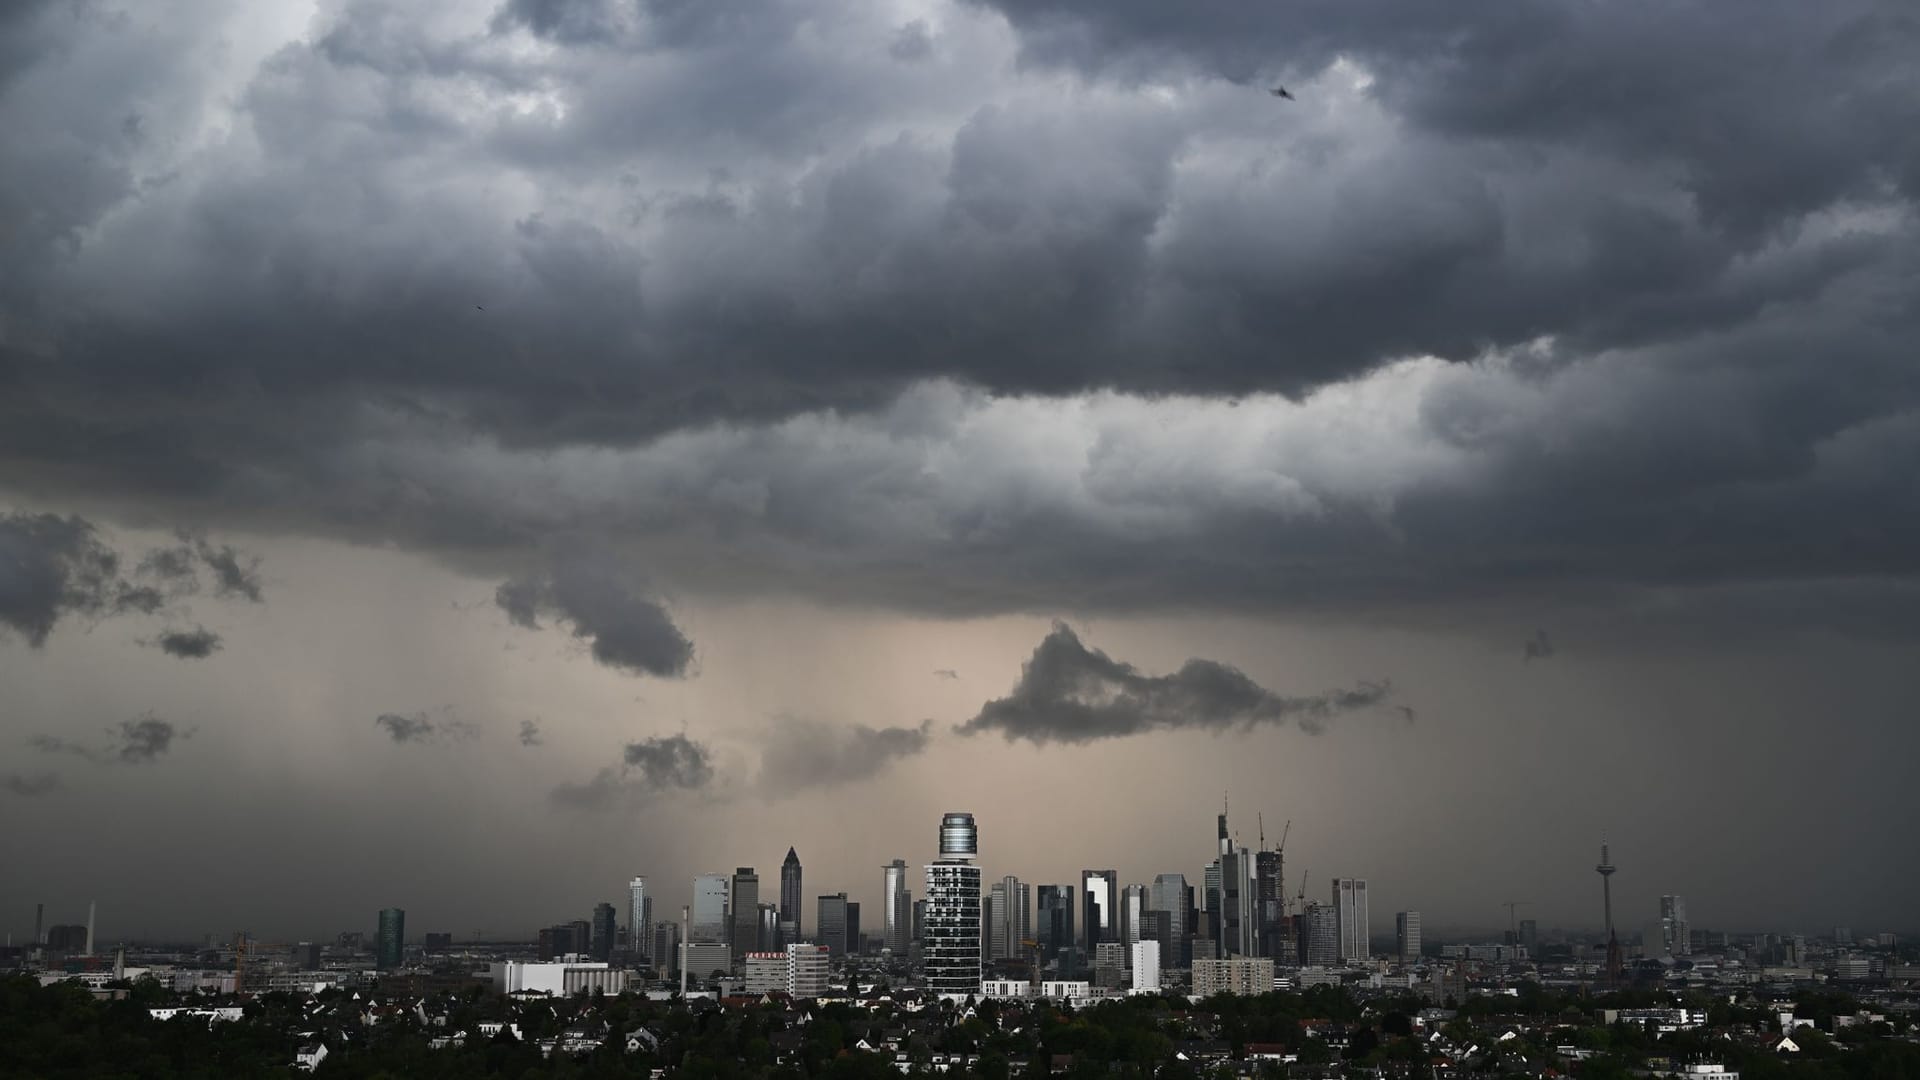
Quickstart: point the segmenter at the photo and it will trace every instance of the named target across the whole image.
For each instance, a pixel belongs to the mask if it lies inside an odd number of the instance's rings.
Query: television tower
[[[1603,839],[1600,863],[1594,869],[1602,876],[1605,925],[1607,937],[1606,975],[1609,985],[1617,983],[1621,972],[1621,955],[1611,914],[1610,878],[1618,869],[1611,863],[1608,843]]]

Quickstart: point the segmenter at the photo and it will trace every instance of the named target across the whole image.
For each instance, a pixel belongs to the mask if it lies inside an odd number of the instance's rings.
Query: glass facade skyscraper
[[[939,836],[940,859],[926,865],[926,911],[923,936],[927,989],[934,994],[958,998],[979,993],[982,973],[981,869],[971,862],[977,855],[977,831],[972,814],[955,812],[943,816]]]
[[[388,969],[401,967],[404,960],[404,929],[405,913],[403,909],[391,908],[379,911],[376,944],[376,961],[379,968]]]

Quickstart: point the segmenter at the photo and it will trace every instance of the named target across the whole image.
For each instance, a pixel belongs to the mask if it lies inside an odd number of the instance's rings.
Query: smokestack
[[[94,941],[96,906],[94,901],[90,901],[87,928],[85,951],[85,956],[90,957],[94,956]]]

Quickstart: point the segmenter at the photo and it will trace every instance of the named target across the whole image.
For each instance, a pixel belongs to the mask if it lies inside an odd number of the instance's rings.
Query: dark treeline
[[[1175,997],[1135,997],[1083,1010],[983,1000],[971,1016],[942,1006],[919,1014],[833,1003],[798,1011],[779,1005],[691,1009],[684,1003],[623,995],[515,1003],[477,987],[435,999],[429,1024],[406,998],[370,1024],[364,1020],[380,996],[328,991],[312,998],[269,993],[247,1001],[242,1021],[155,1020],[148,1010],[175,997],[152,982],[131,985],[124,1000],[101,1000],[76,984],[41,985],[29,976],[0,979],[0,1077],[220,1078],[291,1075],[295,1048],[316,1040],[329,1046],[322,1077],[647,1077],[657,1068],[676,1080],[898,1080],[894,1049],[859,1050],[891,1035],[914,1073],[926,1072],[935,1055],[968,1054],[968,1065],[945,1075],[982,1080],[1207,1080],[1250,1073],[1264,1080],[1293,1075],[1429,1076],[1439,1047],[1460,1060],[1453,1074],[1539,1075],[1548,1068],[1594,1080],[1643,1076],[1650,1061],[1718,1060],[1747,1080],[1884,1080],[1920,1076],[1920,1047],[1892,1023],[1796,1030],[1800,1053],[1782,1057],[1758,1035],[1771,1018],[1765,1009],[1699,1000],[1690,1004],[1709,1011],[1708,1027],[1656,1037],[1641,1024],[1603,1022],[1603,1009],[1669,1006],[1679,999],[1653,991],[1576,998],[1525,984],[1517,997],[1472,997],[1435,1031],[1418,1031],[1419,998],[1359,999],[1335,988],[1188,1002]],[[1809,991],[1796,1002],[1796,1015],[1816,1023],[1857,1012],[1847,995]],[[600,1044],[584,1054],[543,1054],[538,1042],[568,1033],[585,1033]],[[1298,1056],[1297,1064],[1244,1065],[1248,1049],[1279,1046]],[[477,1034],[486,1022],[516,1024],[522,1036]],[[433,1048],[431,1038],[466,1031],[463,1045]],[[629,1050],[627,1035],[643,1029],[654,1044]],[[1593,1054],[1573,1063],[1555,1055],[1564,1046]]]

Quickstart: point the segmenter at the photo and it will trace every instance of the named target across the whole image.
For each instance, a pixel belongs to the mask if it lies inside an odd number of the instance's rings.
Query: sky
[[[883,863],[931,860],[943,811],[976,814],[986,876],[1073,883],[1086,867],[1201,878],[1224,797],[1242,843],[1287,839],[1287,890],[1325,899],[1332,877],[1368,878],[1376,934],[1411,907],[1436,931],[1504,928],[1509,900],[1546,928],[1599,925],[1598,845],[1611,841],[1619,922],[1632,929],[1678,892],[1699,929],[1913,931],[1920,867],[1905,855],[1920,686],[1920,17],[1898,0],[1697,4],[1524,0],[1471,9],[1406,0],[325,0],[25,1],[0,8],[0,628],[0,927],[24,940],[37,902],[68,923],[97,900],[101,937],[330,937],[403,906],[411,930],[507,936],[582,917],[644,873],[669,915],[698,873],[757,866],[767,895],[789,845],[803,858],[807,896],[844,890],[877,909]]]

